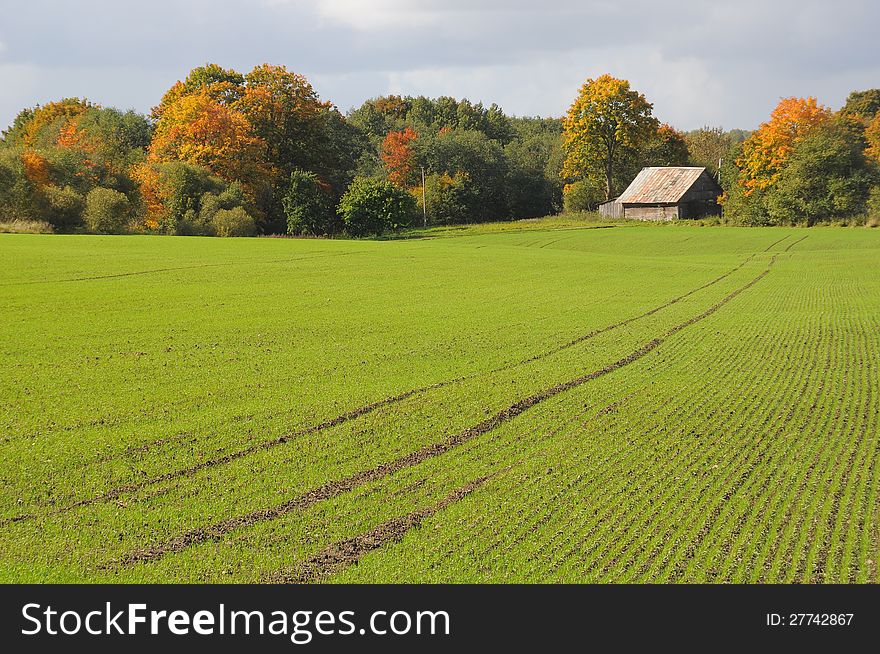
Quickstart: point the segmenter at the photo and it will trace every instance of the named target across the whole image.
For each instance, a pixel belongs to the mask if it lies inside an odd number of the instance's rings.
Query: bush
[[[364,236],[401,228],[412,224],[418,208],[415,198],[408,192],[389,182],[377,179],[361,178],[353,182],[340,201],[337,212],[342,219],[346,230],[351,236]]]
[[[242,207],[237,207],[230,209],[220,209],[212,216],[212,225],[217,235],[223,237],[242,237],[253,236],[256,232],[256,226],[254,218]]]
[[[880,186],[874,186],[870,191],[868,199],[866,203],[866,219],[864,224],[869,227],[876,227],[880,226]]]
[[[18,233],[41,234],[50,234],[54,233],[53,227],[47,222],[34,220],[12,219],[13,220],[0,221],[0,233]]]
[[[324,235],[333,233],[338,230],[329,188],[322,185],[317,176],[313,173],[295,169],[291,174],[288,189],[282,200],[287,224],[287,233],[293,235]]]
[[[229,186],[217,192],[210,191],[203,194],[198,202],[199,210],[197,214],[194,209],[188,209],[176,226],[176,234],[181,235],[214,235],[216,231],[214,221],[216,216],[220,211],[240,208],[246,212],[247,201],[240,183],[232,182]]]
[[[113,189],[94,187],[86,197],[84,219],[86,224],[91,231],[102,233],[116,233],[120,231],[128,224],[131,208],[128,198],[122,193]]]
[[[83,212],[85,205],[85,200],[82,195],[70,186],[59,187],[55,186],[45,186],[42,191],[46,199],[45,220],[54,227],[63,230],[74,228],[81,225],[83,221]]]
[[[605,201],[605,191],[603,186],[594,180],[588,179],[582,179],[570,184],[566,185],[563,195],[563,200],[564,212],[568,213],[588,211],[595,211],[599,204]]]

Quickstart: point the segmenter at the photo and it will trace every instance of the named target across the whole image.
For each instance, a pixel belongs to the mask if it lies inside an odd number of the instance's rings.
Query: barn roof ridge
[[[692,166],[676,166],[672,167],[646,167],[641,170],[636,177],[623,193],[617,198],[617,202],[629,204],[654,204],[677,203],[693,185],[706,171],[706,167]]]

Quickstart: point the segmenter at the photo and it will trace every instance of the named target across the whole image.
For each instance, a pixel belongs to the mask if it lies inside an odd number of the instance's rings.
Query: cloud
[[[73,3],[31,0],[3,13],[0,41],[7,46],[0,60],[17,82],[5,85],[0,104],[0,125],[7,124],[22,106],[67,94],[87,95],[100,102],[147,110],[175,80],[182,78],[190,68],[211,61],[244,71],[261,62],[280,63],[308,76],[322,96],[344,109],[359,105],[364,99],[390,92],[432,95],[447,94],[498,103],[510,114],[562,115],[585,78],[607,72],[628,79],[654,103],[657,117],[684,129],[706,124],[752,127],[766,117],[781,95],[815,95],[824,103],[839,107],[849,90],[876,86],[880,77],[880,41],[873,35],[880,20],[880,4],[866,0],[838,0],[835,4],[813,0],[741,0],[737,3],[711,3],[695,0],[659,3],[652,0],[557,0],[542,5],[531,0],[199,0],[152,0],[150,6],[110,0],[83,0]]]

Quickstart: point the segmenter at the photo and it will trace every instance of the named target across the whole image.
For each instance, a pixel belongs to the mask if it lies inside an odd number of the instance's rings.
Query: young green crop
[[[593,223],[556,219],[418,232],[416,238],[384,241],[0,235],[0,400],[0,581],[264,581],[291,578],[319,581],[878,582],[880,292],[880,234],[872,230],[723,228]],[[380,535],[350,558],[321,566],[321,553],[368,533]]]

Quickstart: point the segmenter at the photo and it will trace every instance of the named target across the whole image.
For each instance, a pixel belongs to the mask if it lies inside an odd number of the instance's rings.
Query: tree
[[[719,171],[719,162],[728,157],[730,151],[733,146],[733,140],[730,134],[724,131],[722,127],[713,127],[705,126],[699,129],[686,133],[684,138],[688,149],[689,157],[689,162],[693,165],[707,168],[713,175]]]
[[[335,224],[332,197],[332,191],[326,183],[322,183],[315,173],[300,170],[296,170],[291,173],[288,189],[283,199],[283,205],[287,220],[287,233],[293,235],[326,235],[337,231]]]
[[[565,213],[576,212],[595,211],[605,198],[605,189],[598,180],[591,178],[586,178],[566,185],[564,189],[564,209]]]
[[[642,164],[649,166],[683,166],[687,165],[689,158],[688,146],[684,134],[667,124],[660,124],[654,133],[648,139],[641,154]]]
[[[355,179],[340,201],[337,211],[342,219],[346,230],[351,236],[364,236],[372,234],[381,234],[387,231],[411,225],[418,209],[415,198],[408,192],[387,181],[363,178]]]
[[[739,180],[747,196],[757,190],[767,190],[775,184],[783,167],[797,142],[808,134],[811,129],[828,121],[832,117],[829,109],[817,103],[815,98],[791,98],[782,99],[772,113],[769,121],[763,124],[744,142],[742,153],[736,162],[740,171]]]
[[[157,162],[180,161],[203,167],[215,175],[229,181],[239,181],[254,194],[258,185],[265,179],[266,167],[263,157],[266,147],[264,141],[255,134],[247,117],[234,108],[220,103],[212,97],[209,91],[203,90],[192,94],[184,95],[164,108],[149,151],[150,159]]]
[[[152,110],[152,118],[157,122],[161,120],[167,108],[176,103],[183,96],[196,94],[207,91],[216,102],[227,105],[234,104],[243,95],[244,76],[233,70],[227,70],[216,64],[209,63],[203,66],[192,69],[185,80],[176,82],[163,96],[159,105]]]
[[[652,104],[647,101],[644,95],[631,89],[628,81],[615,78],[607,74],[595,79],[589,79],[581,88],[578,96],[569,109],[564,120],[564,147],[567,154],[562,172],[567,178],[574,179],[599,175],[604,176],[606,199],[613,198],[615,191],[615,166],[623,157],[626,149],[638,149],[657,128],[657,121],[652,115]]]
[[[414,170],[414,155],[412,144],[418,137],[418,133],[409,127],[407,127],[401,131],[389,131],[382,143],[380,155],[387,172],[388,179],[399,186],[406,188],[414,185],[415,180],[413,176]]]
[[[870,89],[865,91],[853,91],[848,97],[844,106],[840,111],[844,115],[856,117],[868,124],[880,111],[880,89]]]
[[[354,170],[366,146],[365,139],[327,102],[321,101],[306,78],[281,66],[261,64],[245,75],[209,64],[191,72],[185,81],[174,84],[154,111],[157,122],[154,158],[163,161],[180,160],[206,167],[216,176],[242,183],[266,231],[285,230],[286,224],[282,201],[292,171],[310,170],[333,188],[334,197],[339,197],[354,176]]]
[[[818,221],[852,217],[864,213],[871,187],[878,181],[877,168],[864,157],[860,135],[852,131],[842,118],[825,123],[813,129],[796,143],[779,174],[773,192],[767,197],[767,212],[772,222],[778,224],[814,223]]]
[[[878,113],[867,127],[865,131],[865,137],[867,144],[867,148],[865,154],[880,164],[880,113]]]
[[[144,219],[144,227],[165,233],[186,235],[190,234],[211,233],[210,225],[200,220],[203,199],[212,194],[221,195],[231,184],[213,175],[206,168],[178,161],[169,162],[147,162],[135,167],[133,175],[139,183],[140,193],[145,210]]]

